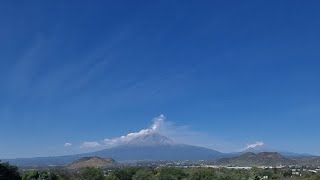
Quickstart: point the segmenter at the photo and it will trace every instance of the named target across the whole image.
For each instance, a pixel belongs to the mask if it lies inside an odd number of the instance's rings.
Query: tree
[[[152,171],[148,169],[140,169],[140,171],[139,169],[133,177],[133,180],[150,180],[154,179],[154,175]]]
[[[285,177],[291,177],[292,176],[292,172],[291,169],[289,169],[285,171],[284,170],[283,175]]]
[[[64,178],[58,178],[60,177],[53,172],[41,171],[42,172],[34,171],[29,171],[25,173],[24,172],[22,179],[23,180],[64,180]]]
[[[182,169],[176,168],[164,167],[166,168],[161,168],[159,171],[158,175],[157,176],[159,180],[181,180],[186,177],[187,177],[187,175]]]
[[[12,166],[8,163],[1,163],[0,161],[0,180],[20,180],[21,178],[19,173],[18,172],[18,168],[16,166]]]
[[[30,172],[25,172],[27,173],[23,174],[23,176],[22,180],[37,180],[40,176],[39,172],[35,171],[28,171]]]
[[[253,175],[248,179],[251,180],[259,180],[262,179],[258,176],[260,175],[255,174]]]
[[[86,168],[82,173],[83,178],[86,180],[103,180],[104,178],[104,174],[102,170],[97,168]]]
[[[132,180],[133,176],[135,175],[138,170],[137,168],[129,167],[128,168],[124,168],[120,170],[115,172],[115,174],[119,179],[120,180]]]
[[[108,180],[119,180],[119,178],[113,173],[109,174],[108,174],[105,179]]]
[[[210,180],[215,179],[215,175],[214,171],[210,169],[200,168],[195,168],[197,169],[192,169],[188,179],[193,180]]]

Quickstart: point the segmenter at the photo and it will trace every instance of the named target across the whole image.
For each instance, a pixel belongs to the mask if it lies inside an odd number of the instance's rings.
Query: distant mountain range
[[[259,152],[263,150],[260,146],[258,151],[255,149],[247,149],[246,151],[235,153],[223,153],[207,148],[184,144],[180,144],[158,133],[150,132],[136,137],[125,143],[114,147],[94,152],[74,155],[50,157],[23,158],[3,160],[18,166],[48,166],[52,165],[57,166],[67,166],[79,159],[86,157],[90,157],[111,158],[119,162],[128,161],[147,161],[168,160],[172,161],[179,160],[214,160],[220,164],[227,165],[248,165],[252,166],[259,165],[277,165],[302,164],[316,164],[320,165],[320,157],[293,153],[271,153]],[[102,159],[94,159],[98,161]],[[246,152],[248,151],[254,151],[252,152]]]
[[[240,152],[234,153],[239,155],[244,154],[250,152],[254,153],[271,152],[277,152],[283,156],[287,157],[288,158],[304,157],[308,156],[312,156],[312,155],[304,153],[297,153],[286,151],[279,151],[268,147],[263,143],[259,143],[252,147],[244,149]]]

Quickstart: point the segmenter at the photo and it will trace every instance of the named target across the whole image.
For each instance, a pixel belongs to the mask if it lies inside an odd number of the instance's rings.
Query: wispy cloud
[[[85,141],[87,142],[83,142],[80,147],[83,148],[93,148],[101,146],[101,144],[95,141],[89,142]]]
[[[64,147],[68,147],[72,146],[72,143],[68,143],[68,142],[64,144]]]
[[[45,42],[48,40],[40,36],[39,37],[35,37],[33,41],[29,46],[29,47],[23,50],[16,61],[12,66],[8,68],[8,71],[6,75],[7,77],[7,86],[10,91],[16,96],[19,96],[19,98],[23,97],[28,91],[31,85],[31,81],[33,80],[36,75],[37,69],[40,63],[39,64],[39,59],[41,59],[41,55],[44,55],[41,52],[45,51]]]
[[[76,92],[81,93],[82,97],[88,94],[92,93],[89,88],[93,88],[97,86],[102,86],[106,83],[100,83],[107,80],[104,74],[112,59],[116,59],[119,52],[114,50],[126,40],[128,35],[130,35],[132,26],[129,22],[128,25],[118,27],[114,34],[107,38],[100,40],[85,52],[74,54],[72,58],[64,53],[64,44],[61,44],[61,37],[57,35],[48,36],[38,35],[33,38],[32,42],[27,45],[27,47],[16,53],[18,57],[15,63],[8,63],[9,66],[5,70],[3,77],[6,84],[4,87],[9,94],[10,100],[10,104],[17,104],[21,102],[39,101],[39,103],[57,101],[59,101],[60,96],[63,101],[70,99]],[[55,61],[62,63],[54,64]]]

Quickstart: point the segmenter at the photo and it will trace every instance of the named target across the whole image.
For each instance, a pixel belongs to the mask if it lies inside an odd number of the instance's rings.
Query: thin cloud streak
[[[80,147],[81,148],[95,148],[101,146],[101,144],[95,141],[89,142],[85,141],[87,142],[83,142]]]
[[[64,144],[64,147],[68,147],[72,146],[72,143],[68,143],[68,142]]]

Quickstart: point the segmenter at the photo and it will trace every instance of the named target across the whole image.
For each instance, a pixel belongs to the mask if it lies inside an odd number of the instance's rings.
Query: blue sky
[[[81,143],[117,137],[149,127],[154,119],[162,113],[167,117],[166,121],[177,131],[183,129],[184,134],[190,134],[183,141],[216,149],[225,152],[236,151],[251,143],[262,142],[274,149],[311,153],[320,155],[319,132],[320,122],[320,26],[319,1],[313,1],[190,1],[168,1],[72,1],[52,1],[0,2],[0,154],[0,158],[25,157],[68,154],[86,151],[80,147]],[[66,142],[73,145],[65,147]]]

